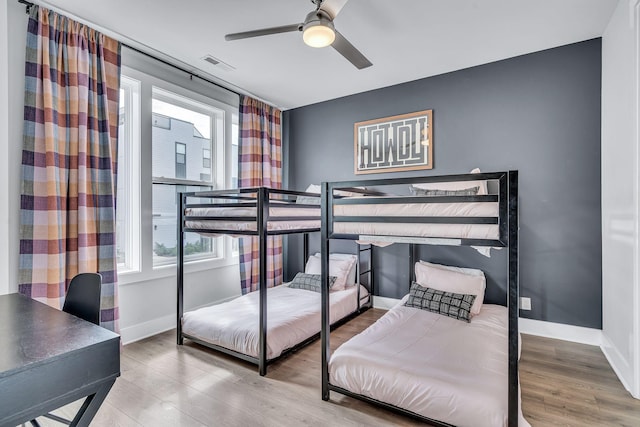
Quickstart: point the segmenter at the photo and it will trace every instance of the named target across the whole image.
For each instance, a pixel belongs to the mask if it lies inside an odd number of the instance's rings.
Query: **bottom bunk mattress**
[[[462,427],[492,427],[508,425],[508,313],[506,307],[485,304],[478,315],[474,316],[469,323],[419,309],[406,307],[402,303],[396,306],[367,329],[340,346],[331,356],[329,367],[331,384],[361,395],[396,406],[426,417]],[[519,412],[519,426],[530,426]]]
[[[185,313],[182,320],[183,333],[190,337],[254,357],[259,356],[259,292],[252,292],[231,301]],[[277,358],[284,351],[319,333],[321,328],[321,294],[310,290],[290,288],[286,284],[268,289],[267,294],[267,360]],[[330,322],[333,324],[357,310],[357,286],[351,286],[344,290],[330,292]],[[364,286],[360,286],[361,303],[368,301],[368,292]]]

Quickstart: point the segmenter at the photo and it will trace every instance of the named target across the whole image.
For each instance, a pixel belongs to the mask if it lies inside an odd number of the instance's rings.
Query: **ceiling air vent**
[[[213,66],[217,69],[220,69],[226,71],[231,71],[236,69],[232,66],[219,59],[214,57],[211,55],[207,55],[201,58],[202,59],[207,62]]]

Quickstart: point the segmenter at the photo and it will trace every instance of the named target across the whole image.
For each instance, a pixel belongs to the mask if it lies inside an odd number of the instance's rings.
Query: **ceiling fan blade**
[[[337,31],[335,31],[335,39],[333,43],[332,42],[332,47],[336,50],[354,65],[356,68],[360,69],[367,68],[373,64],[359,51],[341,34]]]
[[[302,25],[303,24],[294,24],[288,25],[261,29],[243,32],[229,34],[225,35],[225,40],[228,41],[255,37],[274,34],[296,31],[299,31]]]
[[[327,13],[331,17],[332,21],[338,14],[347,2],[349,0],[324,0],[321,4],[319,9]]]

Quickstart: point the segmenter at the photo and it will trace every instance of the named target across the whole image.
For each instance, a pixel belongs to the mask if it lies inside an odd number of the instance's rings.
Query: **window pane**
[[[129,136],[126,130],[126,124],[130,121],[127,112],[129,106],[128,97],[129,88],[125,87],[121,87],[120,92],[120,99],[119,103],[120,107],[118,138],[118,164],[119,168],[117,178],[116,224],[116,250],[117,264],[122,265],[126,264],[127,247],[126,243],[127,213],[129,210],[127,193],[128,183],[128,172],[124,166],[126,160],[125,151],[127,146],[129,146]]]
[[[238,136],[239,128],[239,118],[237,114],[232,115],[232,133],[231,148],[232,152],[231,167],[231,182],[232,188],[238,188],[238,152],[239,134]],[[232,243],[232,256],[239,256],[239,243],[237,238],[233,238]]]
[[[175,95],[176,99],[174,103],[169,102],[154,98],[152,104],[153,117],[152,140],[152,152],[153,160],[152,165],[153,177],[167,179],[183,179],[195,181],[201,181],[201,175],[212,177],[211,168],[205,168],[203,161],[204,150],[212,151],[211,129],[214,113],[206,114],[197,108],[192,109],[185,107],[190,101],[186,98]]]
[[[233,114],[232,135],[232,159],[231,172],[232,188],[238,188],[238,142],[239,134],[238,116]]]
[[[139,121],[139,104],[140,82],[122,75],[120,94],[119,128],[118,137],[118,167],[116,197],[116,254],[119,271],[139,270],[139,225],[140,221],[139,198],[138,152],[140,144]]]
[[[191,191],[204,191],[210,189],[205,187],[186,186],[159,184],[153,184],[153,266],[176,263],[177,237],[177,214],[178,192]],[[185,260],[216,257],[220,256],[218,249],[218,241],[221,237],[211,238],[201,236],[195,233],[185,233],[185,244],[184,248]],[[190,202],[196,203],[195,199],[191,199]]]

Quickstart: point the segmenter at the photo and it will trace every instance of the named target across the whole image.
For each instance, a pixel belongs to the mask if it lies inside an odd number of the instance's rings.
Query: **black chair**
[[[62,310],[63,311],[78,317],[86,321],[99,325],[100,320],[101,282],[102,276],[97,273],[80,273],[72,278],[67,291]],[[70,421],[53,414],[43,414],[44,417],[69,425]],[[32,427],[41,427],[37,420],[31,420]]]
[[[81,273],[72,278],[65,299],[62,310],[63,311],[98,325],[100,324],[101,279],[101,275],[97,273]]]

